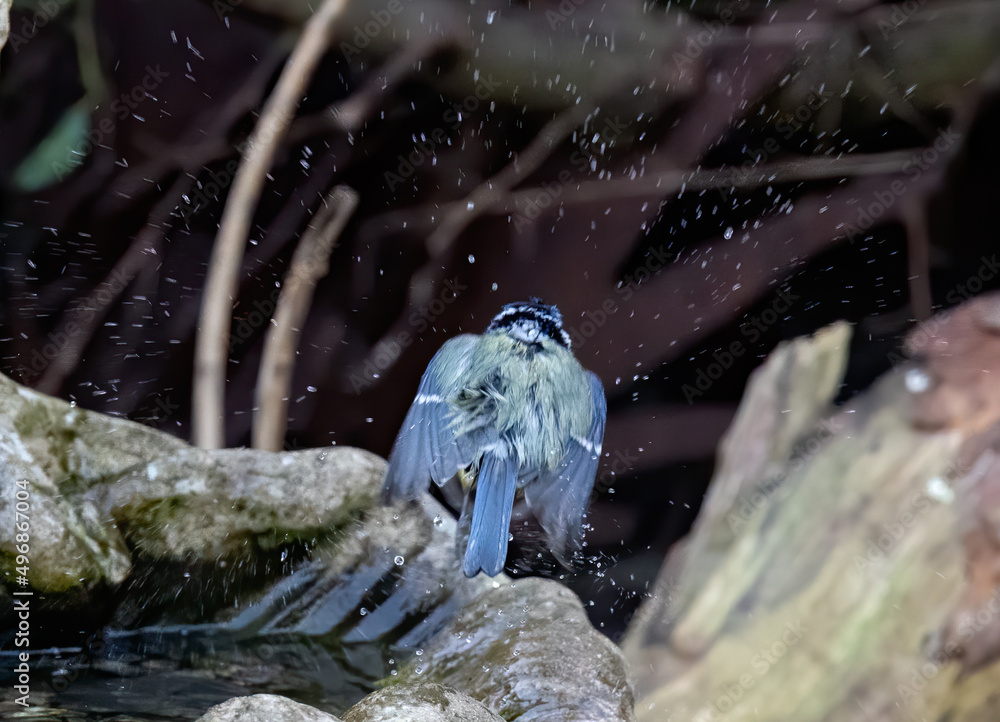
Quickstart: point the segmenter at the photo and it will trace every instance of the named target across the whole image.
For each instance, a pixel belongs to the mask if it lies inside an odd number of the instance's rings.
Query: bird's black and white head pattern
[[[487,333],[495,331],[504,331],[513,338],[526,344],[539,344],[544,336],[569,349],[571,345],[570,337],[563,327],[561,313],[555,305],[547,305],[538,298],[532,297],[530,301],[506,304],[494,318],[487,329]]]

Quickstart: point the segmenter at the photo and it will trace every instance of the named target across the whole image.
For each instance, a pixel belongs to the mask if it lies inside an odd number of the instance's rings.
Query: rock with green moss
[[[206,451],[139,424],[82,410],[58,399],[41,395],[0,375],[0,504],[0,516],[25,521],[30,564],[19,564],[15,523],[0,526],[0,562],[8,584],[24,576],[32,589],[48,593],[82,592],[120,584],[131,570],[135,554],[151,559],[211,562],[327,535],[355,520],[362,511],[376,507],[385,462],[373,454],[352,448],[333,448],[282,453],[230,450]]]

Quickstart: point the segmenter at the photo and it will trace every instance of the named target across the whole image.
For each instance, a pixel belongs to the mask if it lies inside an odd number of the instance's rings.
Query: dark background
[[[600,627],[617,637],[671,546],[691,525],[711,475],[713,454],[751,372],[777,343],[845,318],[857,325],[851,364],[842,395],[847,398],[894,365],[903,332],[926,313],[1000,285],[988,262],[996,248],[999,14],[990,3],[923,2],[912,14],[875,2],[684,3],[420,2],[352,4],[281,148],[254,219],[235,308],[227,391],[227,445],[249,445],[255,382],[267,320],[292,251],[323,196],[337,183],[357,189],[361,204],[339,241],[304,326],[293,383],[288,449],[346,443],[386,455],[427,362],[443,341],[458,332],[480,332],[503,303],[538,295],[562,309],[582,363],[602,377],[610,404],[604,458],[591,510],[588,555],[571,579]],[[207,263],[239,153],[308,13],[300,4],[103,1],[61,5],[54,17],[27,5],[15,8],[0,75],[0,371],[39,390],[190,438],[193,351]],[[442,248],[426,242],[454,206],[524,152],[550,121],[575,111],[581,119],[544,154],[541,164]],[[515,547],[507,568],[514,573],[555,573],[554,564]],[[367,91],[357,126],[345,130],[335,111]]]

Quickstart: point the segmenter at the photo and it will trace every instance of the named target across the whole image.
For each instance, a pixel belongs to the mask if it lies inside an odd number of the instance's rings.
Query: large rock
[[[250,696],[234,698],[209,709],[197,722],[341,722],[339,718],[285,697],[268,694],[258,694]]]
[[[6,481],[0,490],[0,517],[13,520],[20,509],[28,521],[30,555],[25,585],[44,593],[84,592],[103,586],[117,586],[131,572],[134,552],[155,559],[215,562],[222,558],[329,535],[377,504],[384,463],[378,456],[357,449],[336,447],[278,454],[245,450],[205,451],[137,423],[85,411],[63,401],[33,392],[0,375],[0,477]],[[14,523],[0,525],[0,566],[9,581],[19,577]]]
[[[607,722],[633,719],[634,694],[624,659],[618,647],[591,627],[579,599],[569,590],[550,580],[526,579],[483,592],[398,675],[399,682],[435,682],[453,688],[480,701],[506,720],[551,720]]]

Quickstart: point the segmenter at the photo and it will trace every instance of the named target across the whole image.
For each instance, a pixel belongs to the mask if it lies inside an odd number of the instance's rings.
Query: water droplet
[[[931,380],[928,374],[922,370],[914,368],[909,370],[905,376],[905,386],[908,391],[915,394],[925,392],[930,386]]]
[[[928,496],[944,504],[950,504],[954,499],[954,491],[948,483],[941,477],[935,476],[928,480],[926,486]]]
[[[473,254],[469,254],[468,257],[468,262],[471,264],[475,263],[475,257]]]
[[[394,562],[396,566],[401,566],[405,563],[405,559],[402,555],[397,555],[394,559]]]

